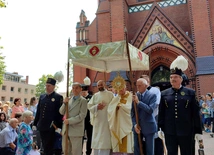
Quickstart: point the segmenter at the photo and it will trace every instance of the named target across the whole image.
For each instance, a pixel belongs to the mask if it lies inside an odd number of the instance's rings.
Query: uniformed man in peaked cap
[[[168,151],[168,155],[178,155],[178,145],[180,148],[181,155],[195,155],[192,151],[194,140],[195,135],[202,134],[201,123],[199,113],[199,105],[196,99],[195,91],[186,87],[182,86],[182,70],[178,68],[172,68],[170,71],[170,82],[172,87],[161,92],[161,99],[159,107],[158,123],[159,129],[160,127],[163,132],[158,133],[162,139],[164,132],[166,145]]]
[[[36,129],[39,130],[42,142],[42,144],[44,151],[44,155],[53,155],[54,153],[55,132],[56,129],[58,128],[62,128],[62,118],[63,116],[59,113],[59,109],[61,106],[63,102],[63,97],[59,94],[54,91],[56,82],[56,80],[52,78],[48,78],[46,82],[46,93],[41,95],[39,99],[36,116],[34,121],[34,125],[38,128]]]

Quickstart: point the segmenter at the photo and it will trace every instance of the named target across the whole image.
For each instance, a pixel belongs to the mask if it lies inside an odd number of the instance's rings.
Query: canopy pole
[[[67,63],[67,76],[66,91],[66,97],[69,97],[69,80],[70,66],[69,58],[68,56]],[[65,138],[65,150],[64,154],[67,155],[68,155],[68,134],[69,126],[67,123],[66,127]],[[65,115],[67,120],[68,116],[68,104],[69,103],[65,104],[66,114]],[[69,53],[70,43],[70,37],[68,40],[68,51]]]
[[[104,72],[104,80],[106,85],[107,85],[106,82],[107,82],[106,79],[106,72]]]
[[[127,30],[125,27],[125,31],[126,45],[127,53],[128,57],[128,61],[129,65],[130,74],[129,78],[130,76],[131,87],[131,91],[135,90],[134,89],[134,86],[132,74],[132,69],[130,57],[129,45],[128,44]],[[138,139],[140,150],[140,155],[143,155],[143,148],[141,136],[142,135],[138,134]],[[134,103],[134,109],[135,113],[136,121],[137,126],[139,126],[139,119],[138,115],[137,106],[134,102],[133,105]],[[133,94],[135,94],[134,91]]]

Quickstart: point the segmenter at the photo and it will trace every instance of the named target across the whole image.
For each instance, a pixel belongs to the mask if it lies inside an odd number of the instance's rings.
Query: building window
[[[11,87],[11,92],[14,92],[14,87]]]
[[[31,90],[31,94],[34,94],[34,90],[32,88]]]
[[[21,88],[18,88],[18,92],[21,93]]]
[[[6,86],[4,85],[2,85],[2,90],[6,91]]]
[[[27,102],[27,98],[24,98],[24,103]]]
[[[10,101],[13,102],[14,98],[12,97],[10,97]]]
[[[25,89],[25,93],[28,93],[28,89],[26,87]]]
[[[150,0],[138,0],[138,2],[142,2],[144,1],[149,2],[147,3],[140,5],[133,6],[129,7],[129,13],[141,12],[142,11],[150,10],[151,6],[152,7],[153,2],[152,0],[150,4],[149,1],[150,3]],[[174,5],[186,4],[187,2],[187,0],[163,0],[159,2],[158,1],[158,5],[163,8],[163,7],[176,6]]]
[[[82,30],[80,30],[79,33],[79,40],[82,41]]]
[[[7,97],[3,96],[1,97],[1,101],[5,101],[6,99],[5,98]]]

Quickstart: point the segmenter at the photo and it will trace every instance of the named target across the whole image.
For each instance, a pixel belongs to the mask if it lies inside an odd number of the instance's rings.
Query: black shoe
[[[213,134],[210,134],[210,135],[213,139],[214,135]]]

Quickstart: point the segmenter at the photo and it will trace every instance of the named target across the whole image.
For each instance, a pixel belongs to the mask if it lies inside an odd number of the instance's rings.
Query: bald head
[[[15,129],[18,125],[18,120],[16,118],[12,118],[11,120],[10,118],[9,124],[11,127]]]
[[[148,86],[148,82],[143,78],[139,78],[137,81],[136,86],[137,84],[137,89],[140,93],[144,93],[146,90]]]
[[[105,89],[105,82],[103,80],[99,80],[97,83],[97,87],[99,91],[104,91]]]
[[[150,84],[150,79],[148,75],[141,75],[140,78],[144,78],[147,82],[149,86]]]

